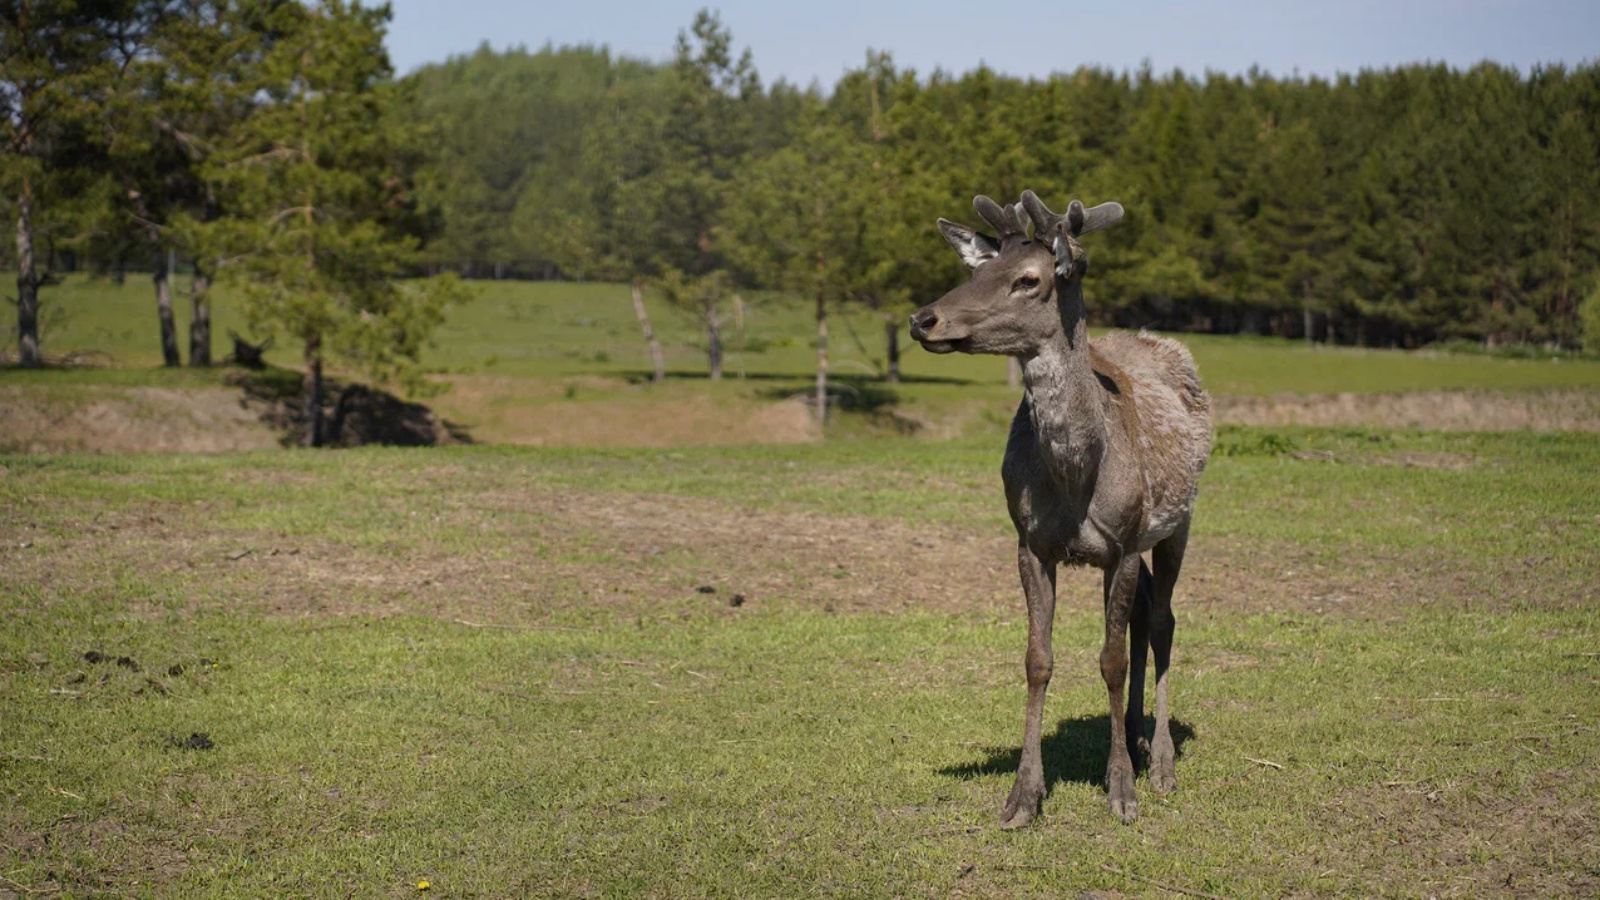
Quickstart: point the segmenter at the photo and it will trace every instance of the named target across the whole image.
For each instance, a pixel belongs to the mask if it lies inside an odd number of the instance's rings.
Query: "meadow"
[[[476,281],[476,300],[453,311],[423,359],[437,373],[531,377],[648,375],[649,363],[625,285],[600,283]],[[1184,335],[1215,394],[1386,392],[1434,389],[1600,388],[1600,359],[1508,359],[1440,353],[1402,353],[1304,344],[1283,339],[1233,336]],[[71,276],[47,290],[42,339],[48,353],[95,350],[121,367],[146,368],[160,365],[153,295],[147,277],[131,273],[120,286],[105,278]],[[727,377],[808,378],[815,364],[815,327],[810,306],[776,295],[758,294],[744,298],[743,330],[735,326],[731,303],[724,308]],[[908,380],[1004,385],[1004,361],[986,357],[934,357],[917,352],[902,326],[910,308],[886,314],[848,307],[833,314],[830,349],[837,377],[877,376],[884,370],[884,315],[901,324],[902,370]],[[696,378],[705,374],[704,339],[697,319],[647,292],[647,303],[673,375]],[[229,330],[251,335],[233,294],[219,287],[212,317],[218,357],[226,353]],[[175,278],[175,309],[181,341],[186,351],[189,316],[186,275]],[[300,349],[293,341],[282,341],[268,358],[283,365],[298,365]]]
[[[1100,780],[1108,731],[1096,665],[1099,619],[1094,576],[1065,577],[1045,746],[1050,793],[1041,824],[1015,835],[995,827],[1019,741],[1024,627],[989,441],[862,441],[792,446],[606,452],[493,447],[194,455],[4,457],[0,487],[0,706],[0,874],[12,891],[160,896],[247,895],[437,895],[1054,895],[1087,889],[1157,896],[1160,884],[1217,895],[1590,895],[1600,884],[1596,853],[1599,599],[1600,450],[1589,437],[1242,429],[1224,429],[1203,489],[1195,543],[1179,597],[1175,684],[1180,790],[1165,798],[1144,790],[1140,822],[1124,828],[1106,812]]]
[[[766,294],[750,295],[736,318],[731,302],[725,310],[726,379],[708,383],[699,320],[650,293],[646,301],[667,357],[667,383],[647,385],[649,362],[624,284],[474,282],[477,300],[452,312],[423,359],[439,392],[423,401],[481,442],[571,446],[673,446],[917,435],[936,438],[1003,435],[1017,400],[1003,361],[990,357],[933,357],[918,350],[901,327],[903,383],[885,385],[884,313],[847,306],[831,316],[830,373],[836,415],[820,430],[806,406],[815,364],[814,321],[808,304]],[[1440,428],[1595,428],[1600,422],[1600,360],[1559,357],[1514,359],[1475,355],[1315,346],[1274,338],[1185,335],[1213,395],[1223,399],[1218,420],[1255,424],[1405,425]],[[236,426],[214,408],[231,403],[219,390],[197,408],[171,407],[172,392],[221,387],[229,373],[161,370],[151,290],[146,277],[130,275],[120,287],[107,279],[71,276],[48,293],[43,341],[48,354],[90,351],[106,366],[35,373],[0,370],[0,403],[33,399],[59,409],[95,407],[84,417],[161,420],[163,416],[208,423],[212,431]],[[219,288],[213,314],[216,356],[226,355],[230,330],[251,336],[233,295]],[[266,358],[278,366],[298,367],[300,348],[291,340],[279,340]],[[188,319],[185,276],[177,277],[178,330],[186,348]],[[52,444],[45,434],[46,449],[95,449],[91,440]],[[260,434],[222,446],[261,446]],[[0,435],[0,448],[25,449],[38,441],[7,444]]]
[[[553,418],[579,433],[601,412],[673,402],[772,408],[810,372],[804,311],[760,297],[748,309],[746,379],[701,380],[692,321],[653,305],[676,378],[651,389],[632,383],[644,360],[625,292],[611,285],[505,285],[455,314],[428,361],[455,389],[427,402],[482,412],[478,446],[182,454],[0,454],[0,896],[1132,896],[1593,896],[1600,888],[1600,446],[1592,434],[1220,425],[1202,488],[1193,543],[1178,594],[1173,690],[1179,790],[1157,797],[1140,776],[1141,819],[1123,827],[1106,810],[1102,779],[1109,731],[1099,670],[1099,575],[1064,573],[1045,735],[1047,796],[1041,821],[1018,833],[996,827],[1021,740],[1025,622],[998,473],[1007,390],[997,361],[906,356],[907,383],[881,401],[906,417],[973,404],[970,426],[933,441],[901,438],[864,403],[806,442],[644,447],[509,446],[491,439]],[[1196,338],[1189,342],[1218,397],[1354,391],[1395,395],[1484,388],[1593,397],[1596,364],[1308,348],[1276,341]],[[100,349],[120,366],[0,374],[0,388],[66,406],[101,391],[222,391],[221,373],[156,370],[147,284],[67,282],[45,350]],[[882,325],[861,314],[835,346],[869,370]],[[223,297],[217,333],[241,326]]]

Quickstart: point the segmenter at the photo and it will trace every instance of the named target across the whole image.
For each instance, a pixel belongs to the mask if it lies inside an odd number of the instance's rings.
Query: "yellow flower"
[[[426,880],[417,881],[417,889],[420,891],[427,891],[430,887],[430,882]]]

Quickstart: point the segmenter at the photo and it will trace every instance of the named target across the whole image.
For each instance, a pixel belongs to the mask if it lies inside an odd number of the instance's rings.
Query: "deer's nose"
[[[929,308],[925,308],[916,312],[910,318],[911,326],[913,333],[927,334],[938,322],[938,315]]]

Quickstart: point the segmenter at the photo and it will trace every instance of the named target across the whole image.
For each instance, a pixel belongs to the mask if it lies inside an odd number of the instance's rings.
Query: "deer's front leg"
[[[1002,828],[1019,828],[1031,822],[1040,810],[1046,789],[1042,765],[1041,742],[1042,717],[1047,689],[1053,666],[1051,639],[1055,601],[1055,563],[1040,558],[1023,541],[1019,541],[1018,554],[1019,574],[1026,597],[1028,620],[1028,641],[1025,663],[1028,691],[1025,719],[1025,730],[1016,780],[1002,813]]]
[[[1124,689],[1128,665],[1127,630],[1137,588],[1140,565],[1139,554],[1126,554],[1113,569],[1107,570],[1105,584],[1105,635],[1101,658],[1101,671],[1108,690],[1110,723],[1112,731],[1106,778],[1110,810],[1126,825],[1136,820],[1138,807],[1134,785],[1134,769],[1127,745],[1124,712]]]

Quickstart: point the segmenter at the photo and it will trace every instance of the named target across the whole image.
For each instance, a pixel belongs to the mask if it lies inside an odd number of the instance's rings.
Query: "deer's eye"
[[[1021,276],[1015,280],[1012,286],[1012,292],[1032,291],[1038,287],[1040,283],[1040,279],[1035,275],[1030,274]]]

